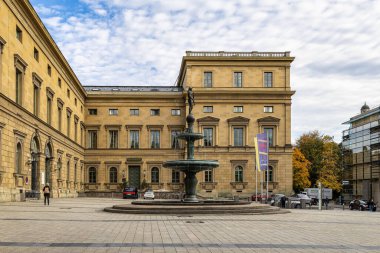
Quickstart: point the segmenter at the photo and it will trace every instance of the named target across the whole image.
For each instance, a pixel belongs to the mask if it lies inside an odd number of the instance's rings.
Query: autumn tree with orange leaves
[[[311,183],[309,179],[309,172],[311,164],[305,157],[298,148],[295,148],[293,152],[292,161],[293,159],[293,187],[296,192],[300,192],[301,191],[305,188],[310,187]]]

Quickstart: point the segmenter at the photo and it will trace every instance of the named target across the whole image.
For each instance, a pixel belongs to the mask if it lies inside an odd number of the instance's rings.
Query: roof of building
[[[182,92],[183,88],[182,87],[174,86],[84,86],[84,89],[88,92]]]
[[[351,118],[350,119],[350,120],[343,123],[341,124],[350,124],[357,121],[362,119],[368,117],[377,113],[380,113],[380,106],[378,106],[374,108],[367,111],[363,113],[361,113]]]

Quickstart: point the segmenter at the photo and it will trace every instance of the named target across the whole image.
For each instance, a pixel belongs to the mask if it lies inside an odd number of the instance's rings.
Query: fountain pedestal
[[[173,169],[177,169],[185,173],[185,196],[181,201],[188,203],[195,203],[199,202],[196,196],[196,188],[198,181],[195,174],[201,171],[210,169],[218,167],[219,165],[218,161],[214,160],[194,160],[194,144],[195,140],[203,139],[203,134],[193,132],[193,125],[195,121],[194,116],[190,113],[186,118],[188,126],[186,130],[178,135],[177,138],[185,140],[187,143],[187,160],[180,160],[168,161],[163,164],[164,167]]]

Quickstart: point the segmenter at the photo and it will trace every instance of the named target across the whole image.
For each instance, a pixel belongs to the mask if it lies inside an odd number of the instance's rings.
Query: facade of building
[[[380,201],[380,186],[379,182],[380,164],[380,107],[378,107],[371,109],[365,104],[361,109],[361,113],[353,117],[348,121],[343,124],[350,124],[349,129],[343,131],[343,140],[342,144],[343,156],[343,194],[346,200],[357,198],[365,199],[368,200],[372,198],[377,202]]]
[[[182,191],[184,175],[179,171],[162,168],[162,163],[168,160],[184,159],[186,152],[185,145],[174,136],[185,129],[185,119],[189,109],[186,99],[186,92],[189,87],[193,87],[195,102],[193,113],[196,119],[195,129],[204,134],[205,138],[196,144],[195,155],[196,159],[214,159],[219,161],[220,167],[211,171],[206,171],[198,174],[198,194],[209,197],[241,195],[251,195],[255,188],[254,135],[266,131],[270,137],[270,160],[269,191],[289,194],[292,190],[291,100],[293,93],[290,86],[290,64],[295,59],[286,52],[268,53],[260,52],[187,52],[182,61],[177,84],[173,86],[82,86],[62,54],[28,1],[0,0],[0,50],[0,201],[18,201],[26,191],[28,196],[38,194],[46,183],[50,184],[54,197],[75,197],[81,192],[109,192],[120,191],[120,185],[124,179],[132,186],[140,187],[143,182],[155,190],[170,191]]]

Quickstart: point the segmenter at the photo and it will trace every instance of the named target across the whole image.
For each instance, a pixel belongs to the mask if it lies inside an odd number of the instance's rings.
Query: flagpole
[[[268,134],[266,135],[267,139],[267,169],[266,174],[267,172],[266,193],[266,200],[268,204],[268,200],[267,197],[268,199],[269,187],[269,138]],[[273,176],[273,171],[272,174]]]
[[[261,189],[261,194],[260,192],[261,198],[261,204],[263,201],[263,197],[262,199],[263,195],[263,173],[261,169],[260,174],[260,179],[261,183],[260,181]]]
[[[258,190],[257,179],[257,163],[254,164],[256,164],[255,167],[256,169],[255,176],[256,174],[255,179],[256,181],[255,186],[256,190],[255,188],[255,202],[257,203],[258,202],[257,197]]]

